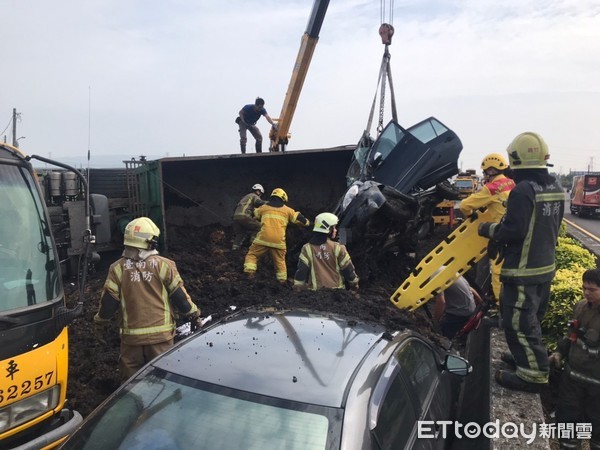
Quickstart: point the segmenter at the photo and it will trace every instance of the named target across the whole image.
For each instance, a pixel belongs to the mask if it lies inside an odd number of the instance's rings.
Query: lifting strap
[[[397,118],[397,114],[390,63],[391,56],[388,48],[391,43],[391,39],[394,32],[393,26],[385,23],[380,26],[379,32],[382,38],[385,48],[378,78],[377,86],[364,136],[368,136],[372,124],[378,93],[380,98],[379,111],[379,119],[377,129],[377,137],[383,130],[383,120],[385,104],[386,79],[389,84],[391,97],[392,118],[394,122],[398,122]]]

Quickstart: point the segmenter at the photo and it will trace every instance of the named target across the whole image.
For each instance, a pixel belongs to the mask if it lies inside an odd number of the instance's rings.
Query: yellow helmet
[[[528,169],[544,169],[548,166],[547,161],[549,158],[548,146],[539,134],[532,132],[524,132],[515,137],[507,149],[511,167],[513,170]]]
[[[329,233],[331,228],[332,227],[337,225],[339,221],[338,217],[334,214],[327,212],[316,215],[313,231],[323,233]]]
[[[159,229],[152,220],[146,217],[140,217],[129,222],[126,227],[124,233],[124,245],[142,249],[152,249],[156,248],[160,231]]]
[[[498,153],[491,153],[484,157],[481,164],[481,169],[484,171],[490,168],[494,168],[498,170],[503,170],[507,169],[509,165],[507,159],[502,155]]]
[[[288,201],[288,197],[286,193],[283,189],[279,188],[276,188],[272,191],[271,196],[273,196],[278,197],[284,201],[284,203],[287,203]]]

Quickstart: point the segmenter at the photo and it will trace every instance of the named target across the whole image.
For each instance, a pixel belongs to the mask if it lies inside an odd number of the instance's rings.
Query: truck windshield
[[[456,188],[461,189],[472,189],[474,186],[474,184],[472,180],[456,180],[454,184]]]
[[[34,180],[30,172],[23,167],[12,165],[1,165],[0,170],[0,313],[50,301],[59,296],[59,269],[51,238],[49,224]]]

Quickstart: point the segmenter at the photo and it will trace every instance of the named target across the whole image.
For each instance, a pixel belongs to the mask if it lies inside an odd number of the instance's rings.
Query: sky
[[[56,159],[81,167],[122,167],[121,160],[144,155],[150,158],[239,154],[239,135],[234,120],[242,106],[262,97],[270,117],[278,118],[314,0],[58,0],[1,0],[0,49],[3,63],[0,78],[0,137],[12,142],[12,108],[19,113],[15,128],[22,151]],[[464,145],[458,165],[463,169],[479,168],[482,157],[491,152],[503,152],[515,136],[524,131],[537,131],[547,142],[555,172],[567,173],[571,170],[600,170],[600,0],[379,0],[331,0],[292,122],[288,151],[355,145],[365,129],[374,98],[384,49],[378,30],[382,21],[394,25],[390,64],[400,125],[406,128],[432,115],[456,132]],[[391,118],[389,86],[384,105],[384,126]],[[263,118],[258,123],[267,147],[269,125]],[[371,134],[376,135],[378,104]]]

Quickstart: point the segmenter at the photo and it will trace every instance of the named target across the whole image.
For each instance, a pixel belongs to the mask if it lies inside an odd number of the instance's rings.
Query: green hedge
[[[573,306],[583,298],[582,287],[582,275],[585,270],[596,267],[596,257],[575,240],[566,236],[566,227],[563,223],[556,251],[556,263],[557,271],[551,287],[551,296],[546,314],[542,321],[542,327],[544,342],[550,351],[555,351],[558,340],[565,335],[567,322],[572,318]]]

